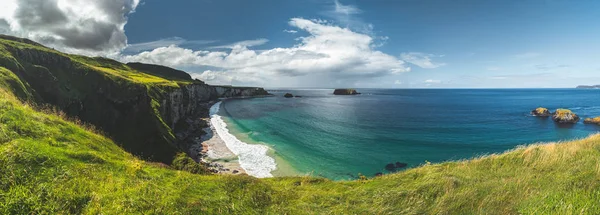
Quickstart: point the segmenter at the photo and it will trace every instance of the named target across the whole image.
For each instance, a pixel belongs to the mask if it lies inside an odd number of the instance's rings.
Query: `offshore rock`
[[[552,114],[552,118],[556,123],[565,124],[573,124],[578,122],[580,118],[570,110],[566,109],[557,109],[553,115]]]
[[[356,95],[361,94],[359,93],[354,89],[335,89],[333,93],[335,95]]]
[[[547,117],[551,115],[551,114],[547,108],[539,107],[531,111],[531,114],[534,116],[543,117]]]
[[[584,123],[587,124],[593,124],[600,125],[600,117],[596,117],[592,118],[588,118],[584,119]]]

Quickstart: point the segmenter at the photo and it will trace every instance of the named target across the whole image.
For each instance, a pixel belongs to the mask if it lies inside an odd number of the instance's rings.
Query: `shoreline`
[[[201,160],[209,164],[209,168],[216,173],[225,174],[246,174],[246,172],[239,164],[237,155],[236,155],[227,148],[223,140],[217,135],[214,126],[210,122],[210,118],[202,118],[210,126],[203,129],[207,134],[202,136],[201,149]]]
[[[249,144],[241,141],[228,131],[227,125],[218,114],[222,100],[212,105],[209,112],[209,119],[204,119],[210,126],[204,129],[207,134],[202,137],[202,160],[209,163],[211,169],[215,169],[218,173],[231,174],[247,174],[258,178],[273,177],[272,172],[277,171],[277,164],[274,158],[270,157],[268,153],[271,149],[264,145]]]

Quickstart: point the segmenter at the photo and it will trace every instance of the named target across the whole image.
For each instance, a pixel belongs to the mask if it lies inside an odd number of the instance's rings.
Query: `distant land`
[[[575,88],[582,89],[600,89],[600,85],[580,85]]]

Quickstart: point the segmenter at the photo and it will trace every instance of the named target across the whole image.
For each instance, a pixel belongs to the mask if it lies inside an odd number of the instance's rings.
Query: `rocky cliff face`
[[[261,96],[270,95],[267,91],[262,88],[252,87],[243,87],[221,86],[214,86],[216,92],[219,96],[220,97],[225,98],[238,97],[242,97]]]
[[[125,149],[133,154],[151,160],[170,163],[177,152],[188,151],[186,142],[196,132],[202,132],[200,128],[206,125],[197,119],[208,115],[209,104],[221,97],[232,97],[266,95],[268,94],[263,88],[211,86],[176,73],[177,80],[169,79],[171,72],[176,70],[166,67],[135,63],[134,68],[113,60],[102,58],[93,58],[64,54],[30,41],[22,41],[18,38],[0,37],[0,66],[15,74],[28,90],[29,98],[23,98],[40,105],[48,104],[61,110],[70,116],[76,117],[101,129]],[[126,74],[139,74],[138,76],[158,74],[167,84],[157,84],[128,78]],[[139,71],[146,68],[150,71]]]
[[[200,119],[208,117],[210,106],[219,98],[245,97],[262,96],[270,95],[267,91],[262,88],[242,87],[218,86],[211,86],[201,82],[197,82],[179,88],[167,93],[160,102],[160,113],[164,121],[174,132],[176,139],[175,144],[179,148],[187,151],[197,140],[195,139],[204,134],[203,128],[208,126],[205,121]],[[194,151],[190,155],[195,156]]]

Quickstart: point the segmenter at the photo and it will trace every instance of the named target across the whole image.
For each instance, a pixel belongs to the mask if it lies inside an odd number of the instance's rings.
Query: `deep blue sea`
[[[273,97],[225,100],[218,115],[223,116],[233,134],[243,141],[268,145],[274,152],[273,156],[287,163],[280,168],[290,168],[299,174],[309,174],[335,179],[352,179],[360,173],[370,177],[379,172],[386,173],[385,165],[392,162],[406,163],[412,168],[428,161],[433,163],[474,157],[491,153],[503,152],[516,146],[541,142],[568,140],[585,137],[600,130],[599,126],[582,124],[584,117],[600,116],[600,90],[574,89],[357,89],[363,95],[349,96],[335,96],[332,89],[322,90],[271,90]],[[530,111],[540,105],[552,111],[557,108],[569,108],[583,119],[573,126],[559,126],[550,119],[530,116]],[[302,98],[284,98],[283,94],[289,92]]]

